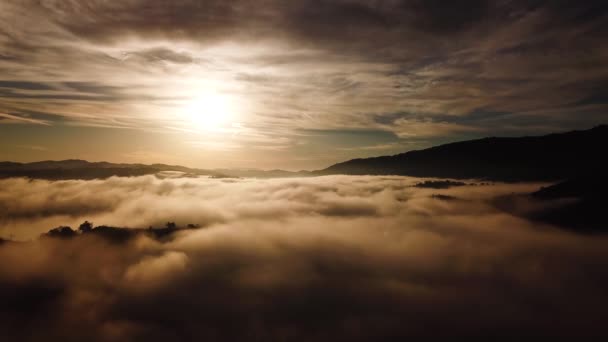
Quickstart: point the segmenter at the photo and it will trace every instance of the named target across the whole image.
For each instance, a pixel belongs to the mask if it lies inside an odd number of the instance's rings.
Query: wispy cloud
[[[88,1],[9,1],[2,4],[0,27],[0,74],[0,110],[6,112],[37,111],[77,125],[191,132],[185,140],[202,140],[182,113],[189,103],[210,93],[224,94],[240,103],[235,121],[252,134],[221,137],[245,147],[256,137],[290,139],[294,153],[299,129],[377,129],[392,132],[404,141],[423,138],[429,141],[474,134],[514,134],[591,126],[607,120],[608,104],[606,90],[608,50],[602,44],[606,35],[606,5],[602,2],[545,2],[469,0],[455,4],[409,0],[384,2],[353,0],[250,1],[182,1],[176,4],[158,0],[119,2]],[[413,113],[400,124],[380,123],[378,117],[391,118],[394,113]],[[477,113],[504,113],[487,120]]]
[[[17,145],[17,147],[30,150],[39,151],[48,151],[48,148],[43,146],[33,145]]]
[[[19,116],[0,112],[0,123],[25,123],[43,125],[50,125],[50,123],[46,121],[42,120],[35,119],[27,117]]]

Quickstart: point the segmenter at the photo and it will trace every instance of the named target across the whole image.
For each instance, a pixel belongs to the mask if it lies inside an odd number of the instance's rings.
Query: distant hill
[[[195,169],[175,165],[155,164],[151,165],[137,164],[120,164],[104,162],[90,162],[83,160],[65,160],[61,161],[44,161],[28,163],[0,162],[0,178],[17,177],[24,177],[55,180],[60,179],[88,179],[107,178],[113,176],[138,176],[150,174],[157,174],[166,171],[176,171],[188,175],[222,176],[221,174],[209,170]]]
[[[602,175],[575,178],[559,182],[549,186],[542,187],[537,191],[528,194],[522,193],[514,193],[495,197],[489,202],[497,208],[510,214],[532,220],[551,224],[579,233],[608,233],[608,216],[605,211],[605,205],[608,192],[608,183]]]
[[[172,172],[182,174],[179,176],[209,176],[218,178],[235,177],[245,177],[268,178],[314,176],[338,174],[355,175],[401,175],[421,177],[455,178],[459,179],[474,178],[502,181],[558,180],[606,173],[604,150],[608,143],[608,126],[602,125],[589,130],[565,132],[541,136],[521,137],[494,137],[453,143],[395,155],[361,159],[355,159],[333,165],[323,170],[294,172],[282,170],[230,169],[197,169],[177,165],[155,164],[126,164],[103,162],[90,162],[83,160],[44,161],[28,163],[0,162],[0,178],[21,177],[48,179],[88,179],[107,178],[113,176],[136,176],[154,174],[170,177]]]
[[[551,180],[564,179],[591,174],[599,174],[606,171],[606,167],[602,165],[606,163],[605,149],[608,144],[608,126],[602,125],[589,130],[565,132],[540,136],[516,137],[495,137],[452,143],[390,156],[351,160],[331,166],[323,170],[315,171],[315,175],[341,174],[360,175],[364,174],[377,175],[401,175],[425,177],[460,178],[478,178],[508,181],[535,180]]]
[[[532,194],[533,198],[549,203],[554,202],[562,203],[558,206],[548,206],[543,210],[537,212],[531,217],[539,220],[561,226],[572,228],[582,232],[608,232],[608,216],[605,211],[605,205],[608,192],[608,184],[605,177],[586,177],[567,180],[539,190]]]
[[[216,178],[248,177],[266,178],[304,176],[309,174],[305,171],[297,172],[278,170],[230,169],[216,169],[212,170],[191,168],[177,165],[155,164],[148,165],[144,164],[131,164],[100,162],[90,162],[83,160],[71,159],[58,161],[44,161],[28,163],[0,162],[0,178],[25,177],[36,179],[63,180],[68,179],[102,179],[117,176],[125,177],[130,176],[138,176],[154,174],[164,177],[178,176],[183,177],[210,176]]]
[[[235,177],[252,178],[278,178],[299,177],[303,177],[310,176],[312,172],[303,170],[294,172],[295,171],[288,171],[279,169],[269,170],[247,169],[214,169],[213,171],[223,174]]]

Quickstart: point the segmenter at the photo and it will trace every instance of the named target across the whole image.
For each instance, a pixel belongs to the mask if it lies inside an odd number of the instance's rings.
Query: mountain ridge
[[[284,177],[316,176],[341,174],[350,175],[401,175],[405,176],[467,179],[474,178],[501,181],[550,181],[598,174],[606,171],[600,149],[608,144],[608,125],[599,125],[587,130],[579,130],[536,136],[510,137],[491,137],[455,142],[397,154],[367,158],[356,158],[332,165],[324,169],[311,171],[262,170],[248,169],[203,169],[167,164],[113,163],[104,161],[92,162],[80,159],[49,160],[26,163],[6,161],[0,162],[0,178],[19,177],[50,179],[86,179],[107,178],[113,176],[136,176],[161,173],[167,171],[178,171],[190,176],[275,178]]]
[[[421,150],[415,150],[395,155],[353,159],[333,165],[325,169],[314,172],[319,175],[333,174],[368,175],[400,175],[424,177],[463,178],[477,178],[508,181],[529,180],[553,180],[573,177],[605,170],[597,149],[608,145],[608,125],[600,125],[588,130],[580,130],[537,136],[511,137],[488,137],[480,139],[463,141],[440,145]]]
[[[208,176],[218,178],[245,177],[256,177],[263,178],[305,176],[310,172],[304,171],[294,172],[276,169],[272,170],[238,169],[202,169],[183,166],[158,163],[153,164],[129,163],[113,163],[105,161],[91,162],[80,159],[67,159],[65,160],[48,160],[25,163],[6,161],[0,161],[0,178],[19,177],[25,177],[39,179],[59,180],[64,179],[89,179],[108,178],[114,176],[137,176],[153,174],[159,174],[163,172],[182,172],[186,176]]]

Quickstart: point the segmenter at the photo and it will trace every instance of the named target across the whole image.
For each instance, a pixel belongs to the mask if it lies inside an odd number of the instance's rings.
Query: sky
[[[148,0],[0,0],[0,160],[27,161],[76,158],[97,161],[153,163],[170,163],[206,168],[319,169],[350,158],[392,154],[458,140],[497,135],[526,135],[585,128],[608,122],[608,49],[608,7],[604,1],[542,1],[336,0],[176,1]]]

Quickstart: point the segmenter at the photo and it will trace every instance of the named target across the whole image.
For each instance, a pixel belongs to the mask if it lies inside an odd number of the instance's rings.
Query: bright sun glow
[[[225,95],[213,92],[207,92],[196,97],[187,102],[182,108],[182,116],[189,129],[199,131],[224,132],[230,130],[236,123],[237,108],[235,100]]]

